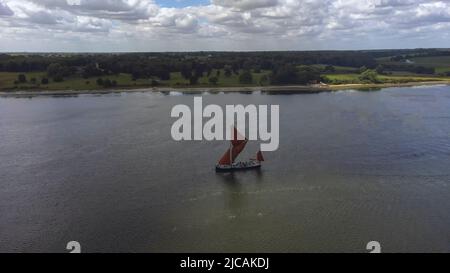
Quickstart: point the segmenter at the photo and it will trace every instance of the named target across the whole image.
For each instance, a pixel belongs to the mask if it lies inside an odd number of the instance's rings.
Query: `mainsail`
[[[231,142],[231,148],[227,150],[227,151],[219,161],[219,165],[231,165],[233,164],[235,160],[244,149],[245,147],[248,142],[248,140],[239,133],[236,128],[234,128],[233,135]]]

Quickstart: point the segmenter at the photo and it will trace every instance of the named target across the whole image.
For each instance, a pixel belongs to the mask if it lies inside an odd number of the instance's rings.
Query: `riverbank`
[[[417,86],[450,85],[450,80],[443,80],[439,81],[414,82],[400,83],[365,84],[352,84],[330,85],[323,84],[319,85],[303,85],[281,86],[228,87],[182,87],[161,87],[139,88],[131,88],[88,90],[53,90],[51,91],[27,90],[0,91],[0,97],[23,97],[46,96],[72,96],[86,94],[103,94],[135,92],[153,92],[168,93],[172,92],[195,93],[201,93],[205,92],[214,93],[241,92],[245,93],[250,92],[281,93],[279,94],[287,93],[310,94],[325,92],[330,92],[342,90],[363,90],[380,89],[392,87],[410,87]]]
[[[444,85],[450,85],[450,80],[443,80],[439,81],[432,81],[416,82],[396,83],[392,83],[370,84],[354,84],[332,85],[328,85],[329,88],[333,91],[337,90],[354,89],[364,90],[365,89],[380,89],[394,87],[406,87],[423,86]]]

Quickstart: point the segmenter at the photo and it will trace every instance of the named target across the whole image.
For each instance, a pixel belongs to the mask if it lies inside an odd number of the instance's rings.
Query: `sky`
[[[323,50],[409,48],[450,48],[450,0],[245,0],[0,0],[0,52],[153,52],[176,51],[246,51],[269,50]]]

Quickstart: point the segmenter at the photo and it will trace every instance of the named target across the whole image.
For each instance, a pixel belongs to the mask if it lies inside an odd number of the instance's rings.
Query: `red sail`
[[[258,151],[257,156],[257,161],[261,162],[265,161],[265,160],[261,151]]]
[[[231,142],[232,146],[231,150],[231,154],[229,148],[227,151],[220,160],[219,163],[221,165],[231,165],[239,155],[244,149],[248,141],[248,140],[239,133],[235,127],[233,131],[233,136]],[[243,138],[243,140],[239,140],[238,138]]]
[[[237,146],[233,147],[232,158],[232,162],[236,161],[235,160],[244,149],[248,141],[246,140],[245,139],[242,143]]]
[[[231,165],[231,160],[230,149],[227,150],[227,151],[220,160],[219,163],[219,165]]]
[[[246,140],[243,141],[243,142],[238,145],[231,148],[231,155],[230,153],[230,149],[228,149],[219,162],[219,165],[231,165],[239,155],[244,149],[248,141]]]

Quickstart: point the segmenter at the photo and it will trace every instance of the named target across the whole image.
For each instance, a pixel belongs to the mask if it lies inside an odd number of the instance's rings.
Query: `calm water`
[[[237,173],[233,176],[217,175],[213,166],[228,146],[227,142],[173,142],[170,135],[170,109],[178,103],[193,105],[193,95],[170,95],[143,93],[65,98],[42,97],[30,99],[0,98],[0,252],[65,252],[66,242],[73,240],[80,241],[84,252],[364,252],[368,241],[380,241],[385,252],[450,252],[450,87],[432,87],[388,89],[378,92],[363,92],[349,91],[308,95],[227,94],[203,94],[204,104],[280,104],[280,150],[266,154],[266,162],[261,172]],[[258,147],[252,142],[243,158],[248,158]]]

